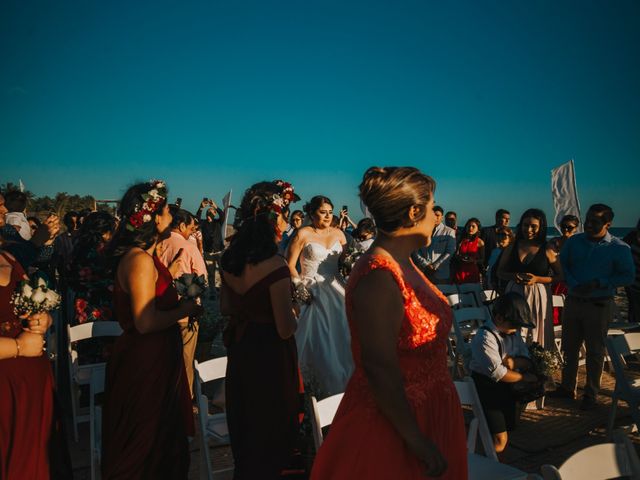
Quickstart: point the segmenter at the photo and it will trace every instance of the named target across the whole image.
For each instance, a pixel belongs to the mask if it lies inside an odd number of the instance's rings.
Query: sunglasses
[[[572,231],[576,229],[578,227],[575,225],[561,225],[560,229],[563,231]]]

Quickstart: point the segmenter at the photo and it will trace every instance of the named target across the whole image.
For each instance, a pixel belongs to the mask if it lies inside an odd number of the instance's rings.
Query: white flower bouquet
[[[182,297],[191,299],[200,303],[200,297],[204,294],[207,284],[204,275],[198,275],[191,273],[186,273],[175,280],[175,284],[178,294]],[[195,330],[194,322],[197,317],[189,317],[189,330]]]
[[[58,308],[61,302],[61,297],[55,290],[48,288],[44,279],[38,277],[22,281],[15,292],[12,296],[11,302],[14,306],[14,312],[17,316],[22,317],[29,316],[38,313],[49,312]]]

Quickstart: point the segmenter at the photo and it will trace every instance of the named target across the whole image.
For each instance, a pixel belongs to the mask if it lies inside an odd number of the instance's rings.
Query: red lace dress
[[[190,396],[188,390],[182,350],[182,338],[177,323],[163,330],[142,334],[136,330],[132,316],[130,298],[116,280],[113,300],[116,317],[124,331],[117,339],[107,365],[103,423],[103,479],[187,479],[190,459],[189,455],[187,435],[194,436],[194,430]],[[173,308],[178,302],[178,297],[170,272],[154,255],[153,259],[158,273],[156,284],[156,308],[166,310]]]
[[[445,297],[424,277],[424,283],[415,289],[405,282],[402,268],[388,256],[365,254],[356,264],[350,276],[346,294],[346,306],[352,340],[351,345],[355,365],[355,369],[326,439],[316,456],[311,479],[324,479],[424,479],[425,464],[413,455],[390,422],[378,409],[361,363],[358,333],[352,319],[353,314],[351,295],[359,280],[373,270],[384,269],[392,274],[404,298],[405,314],[397,342],[397,351],[405,385],[405,393],[421,431],[436,444],[448,463],[448,469],[441,479],[467,479],[467,453],[464,421],[459,399],[447,367],[447,337],[451,327],[452,314]]]
[[[53,379],[50,364],[46,356],[38,357],[22,357],[0,360],[0,479],[5,480],[22,479],[41,480],[50,479],[49,455],[48,451],[53,419]],[[13,266],[9,285],[0,288],[0,337],[16,338],[22,331],[21,321],[14,314],[10,299],[18,284],[23,278],[25,273],[20,264],[9,257],[0,253]]]
[[[471,240],[467,238],[463,239],[458,248],[458,257],[467,257],[472,261],[464,262],[460,260],[455,262],[454,281],[455,284],[470,283],[480,283],[480,272],[478,264],[479,260],[479,237],[474,238],[476,239]]]

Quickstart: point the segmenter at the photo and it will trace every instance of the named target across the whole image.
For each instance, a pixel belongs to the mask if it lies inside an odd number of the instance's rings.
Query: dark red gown
[[[289,464],[299,431],[298,414],[300,410],[299,379],[295,338],[282,339],[277,332],[269,291],[271,284],[291,276],[288,267],[283,266],[264,277],[243,294],[237,294],[223,281],[223,288],[229,299],[229,305],[233,313],[229,328],[226,333],[228,348],[228,363],[226,375],[226,398],[227,418],[235,467],[234,479],[265,480],[280,478],[280,473]]]
[[[107,365],[103,422],[103,448],[102,467],[104,480],[119,479],[187,479],[189,466],[188,435],[194,435],[193,418],[182,353],[182,338],[177,324],[163,330],[143,335],[137,331],[132,318],[130,298],[116,281],[113,300],[116,317],[125,332],[114,343],[113,352]],[[167,310],[173,308],[179,300],[170,273],[154,255],[153,259],[158,273],[156,284],[156,309]]]
[[[50,472],[48,451],[53,419],[53,379],[50,365],[47,356],[38,357],[22,357],[0,360],[0,480],[28,479],[33,480],[45,480],[50,478]],[[0,336],[15,338],[22,332],[21,321],[15,315],[10,300],[18,284],[24,277],[24,271],[19,263],[3,254],[4,258],[13,265],[10,282],[6,287],[0,287]]]

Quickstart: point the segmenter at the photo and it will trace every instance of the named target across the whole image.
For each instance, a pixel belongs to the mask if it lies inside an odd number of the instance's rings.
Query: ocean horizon
[[[629,233],[635,229],[635,227],[611,227],[609,231],[612,235],[621,239],[625,237]],[[547,237],[550,238],[560,236],[560,232],[554,227],[547,227]]]

